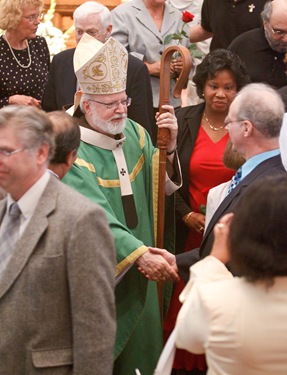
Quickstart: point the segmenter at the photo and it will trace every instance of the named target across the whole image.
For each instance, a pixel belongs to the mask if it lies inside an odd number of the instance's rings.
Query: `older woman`
[[[49,51],[45,39],[36,35],[37,28],[40,22],[42,9],[43,5],[41,0],[16,0],[10,1],[4,0],[0,0],[0,26],[5,32],[0,38],[0,108],[11,104],[30,105],[40,107],[45,85],[47,81],[50,61]]]
[[[182,27],[182,13],[178,10],[169,5],[163,0],[131,0],[123,3],[112,10],[111,15],[111,21],[113,28],[111,35],[122,43],[132,55],[144,61],[148,69],[150,75],[152,88],[154,113],[158,111],[159,104],[160,84],[159,78],[161,61],[162,54],[166,47],[177,44],[179,40],[171,40],[169,45],[165,45],[165,38],[169,35],[177,32]],[[179,57],[171,63],[171,89],[173,89],[176,79],[182,68],[182,62]],[[181,99],[175,99],[171,94],[170,103],[175,108],[181,106]],[[187,47],[189,44],[189,39],[184,36],[180,43]],[[155,134],[153,139],[155,142]]]
[[[287,326],[286,317],[287,295],[287,201],[286,197],[287,185],[287,177],[283,175],[274,177],[267,177],[250,187],[238,205],[235,213],[224,216],[214,228],[215,240],[211,255],[191,267],[191,278],[181,296],[183,306],[179,313],[176,325],[176,346],[196,353],[206,353],[209,375],[221,375],[226,374],[239,375],[243,374],[254,375],[285,375],[287,371]],[[231,268],[243,277],[233,277],[225,266],[226,262],[230,262]]]
[[[205,227],[205,208],[208,191],[213,187],[231,179],[234,173],[232,169],[226,168],[223,164],[223,155],[229,136],[224,123],[225,118],[228,113],[229,107],[236,94],[245,84],[249,83],[249,77],[243,64],[238,57],[229,51],[222,49],[217,49],[208,54],[198,66],[194,78],[198,95],[204,99],[204,103],[179,109],[176,113],[179,125],[178,152],[182,168],[183,184],[177,195],[176,203],[177,225],[176,248],[178,252],[199,247]],[[170,333],[174,326],[177,313],[180,307],[178,297],[184,286],[181,280],[175,287],[170,308],[164,326],[166,338]],[[193,357],[189,354],[178,351],[175,359],[174,368],[190,370],[194,368],[205,369],[205,364],[203,358]]]

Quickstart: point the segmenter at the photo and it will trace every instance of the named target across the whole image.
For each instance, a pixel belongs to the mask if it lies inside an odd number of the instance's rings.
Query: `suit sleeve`
[[[42,102],[42,109],[48,112],[53,111],[58,109],[57,106],[56,100],[55,83],[55,70],[54,72],[55,61],[53,60],[50,66],[49,77],[48,81],[46,85]]]
[[[116,332],[115,313],[114,279],[115,256],[113,239],[110,232],[104,212],[100,207],[94,206],[80,216],[74,226],[67,251],[67,270],[70,293],[73,329],[73,375],[91,374],[104,375],[112,373],[115,336]]]
[[[128,78],[127,85],[127,93],[132,99],[131,105],[128,109],[128,117],[135,121],[144,127],[148,132],[152,138],[155,145],[156,130],[155,132],[156,127],[154,115],[153,110],[152,92],[150,78],[146,65],[139,60],[134,61],[137,57],[131,56],[131,64],[135,65],[134,73]]]

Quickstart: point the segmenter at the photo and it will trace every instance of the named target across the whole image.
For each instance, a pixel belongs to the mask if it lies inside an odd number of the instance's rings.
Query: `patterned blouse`
[[[50,57],[48,48],[45,38],[38,36],[37,37],[28,41],[31,55],[31,65],[27,68],[22,68],[17,62],[13,56],[5,39],[0,35],[0,108],[8,105],[8,98],[13,95],[20,94],[30,96],[41,101],[43,95],[46,83],[47,83],[50,63]],[[15,55],[21,65],[26,66],[29,64],[29,57],[28,50],[27,48],[23,50],[12,49]]]

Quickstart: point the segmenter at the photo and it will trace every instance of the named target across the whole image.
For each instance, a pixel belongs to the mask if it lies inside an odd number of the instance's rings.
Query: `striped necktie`
[[[228,189],[228,194],[238,185],[241,180],[242,172],[242,168],[240,167],[237,171],[235,175],[233,176]]]
[[[0,276],[4,270],[5,270],[10,259],[12,255],[17,241],[19,236],[21,210],[16,202],[12,203],[9,208],[8,219],[4,228],[0,239]]]

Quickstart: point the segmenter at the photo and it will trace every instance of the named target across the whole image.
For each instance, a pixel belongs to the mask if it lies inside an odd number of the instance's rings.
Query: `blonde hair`
[[[40,13],[43,8],[43,0],[0,0],[0,10],[1,8],[0,17],[0,29],[7,30],[12,30],[16,28],[20,21],[23,14],[24,8],[28,6],[39,8]]]

